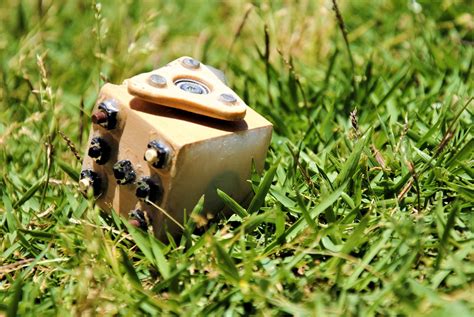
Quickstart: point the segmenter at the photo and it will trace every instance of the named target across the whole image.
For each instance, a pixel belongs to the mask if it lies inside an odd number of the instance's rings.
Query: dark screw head
[[[91,144],[91,146],[88,151],[88,155],[92,158],[100,158],[102,152],[100,147],[95,144]]]
[[[145,199],[149,196],[150,192],[150,186],[147,182],[141,181],[137,182],[136,195],[138,198]]]
[[[157,182],[153,181],[150,177],[142,177],[137,183],[136,192],[136,196],[140,199],[145,201],[148,200],[154,202],[158,200],[160,198],[161,194],[161,189]]]
[[[129,223],[136,227],[145,231],[146,231],[148,226],[148,222],[145,215],[143,211],[139,209],[135,209],[129,213]]]
[[[100,165],[104,164],[108,161],[110,154],[110,148],[106,141],[103,139],[99,137],[95,137],[91,139],[91,144],[88,150],[88,155],[95,160],[96,163]]]
[[[99,195],[101,191],[102,182],[98,174],[90,169],[86,169],[86,170],[81,171],[80,177],[79,184],[80,189],[83,194],[87,195],[89,189],[92,189],[95,196]]]
[[[109,130],[114,129],[117,123],[117,115],[119,111],[117,105],[116,101],[112,99],[107,99],[100,103],[98,107],[99,110],[92,115],[91,118],[92,122],[101,126]]]
[[[133,168],[132,163],[128,160],[122,160],[117,162],[116,162],[113,167],[113,172],[118,184],[122,185],[131,183],[135,180],[136,176],[136,174]]]

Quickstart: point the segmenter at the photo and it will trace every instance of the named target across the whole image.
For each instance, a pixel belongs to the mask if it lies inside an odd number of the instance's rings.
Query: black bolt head
[[[136,192],[136,196],[140,199],[145,201],[148,200],[154,202],[156,202],[159,198],[160,197],[162,192],[160,187],[157,182],[153,181],[150,177],[142,177],[137,183]]]
[[[92,188],[93,190],[93,194],[96,196],[100,194],[101,192],[102,183],[101,179],[97,173],[90,169],[86,169],[86,170],[81,171],[80,178],[80,184],[85,184],[85,188],[82,188],[83,193],[87,195],[88,188]]]
[[[117,162],[116,162],[113,167],[113,172],[118,184],[122,185],[131,183],[135,180],[136,176],[136,174],[133,168],[132,163],[128,160],[122,160]]]
[[[98,107],[99,111],[95,113],[92,117],[92,121],[109,130],[114,129],[117,124],[117,115],[119,111],[116,101],[112,99],[108,99],[101,102]]]
[[[152,140],[154,141],[149,142],[147,146],[147,149],[151,149],[155,150],[157,155],[157,159],[155,162],[151,162],[151,165],[156,168],[164,168],[167,162],[169,154],[169,152],[168,148],[158,141],[156,140]],[[144,158],[147,161],[146,155]]]
[[[143,211],[139,209],[135,209],[129,213],[129,222],[133,225],[145,231],[147,230],[148,224],[147,220]]]
[[[106,141],[103,139],[99,137],[95,137],[91,140],[91,144],[88,150],[88,155],[95,160],[96,163],[100,165],[104,164],[108,161],[110,154],[110,148]]]

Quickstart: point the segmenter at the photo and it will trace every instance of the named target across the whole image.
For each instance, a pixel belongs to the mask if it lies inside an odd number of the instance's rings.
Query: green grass
[[[238,1],[104,1],[101,6],[83,1],[17,1],[0,2],[0,316],[97,315],[250,315],[389,315],[470,316],[474,310],[474,238],[473,100],[474,20],[471,1],[339,1],[342,19],[337,19],[330,3],[323,1],[255,1],[253,5]],[[264,175],[252,176],[256,197],[246,209],[220,191],[220,196],[236,212],[231,218],[210,222],[201,235],[193,234],[195,216],[189,218],[183,237],[165,245],[114,215],[103,214],[77,192],[77,180],[80,164],[59,131],[83,153],[89,126],[89,116],[100,86],[107,81],[118,83],[132,75],[156,68],[182,55],[190,55],[225,70],[233,89],[274,124],[275,129]],[[206,212],[198,203],[194,215]],[[346,29],[347,46],[340,26]]]

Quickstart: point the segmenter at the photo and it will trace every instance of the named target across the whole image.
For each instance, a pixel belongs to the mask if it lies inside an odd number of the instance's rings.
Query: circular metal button
[[[166,78],[160,75],[156,74],[151,74],[148,80],[148,81],[150,85],[155,87],[162,88],[166,86],[167,82]]]
[[[197,81],[190,79],[182,79],[175,81],[175,85],[182,90],[190,93],[197,94],[207,94],[209,93],[209,89],[203,84]]]
[[[181,64],[185,67],[189,69],[198,69],[200,66],[200,62],[192,58],[184,58],[181,62]]]
[[[224,93],[219,96],[219,101],[220,101],[227,104],[233,104],[237,102],[237,100],[233,95]]]

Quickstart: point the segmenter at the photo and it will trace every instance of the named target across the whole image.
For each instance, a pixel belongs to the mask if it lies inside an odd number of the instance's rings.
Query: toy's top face
[[[124,85],[118,85],[106,84],[102,89],[98,101],[99,105],[110,100],[115,100],[119,108],[124,109],[118,113],[117,118],[116,129],[106,130],[112,134],[122,135],[123,138],[133,138],[138,139],[139,134],[145,135],[155,131],[168,136],[169,142],[174,148],[179,148],[187,144],[225,136],[233,133],[237,133],[249,130],[267,127],[271,125],[267,120],[250,107],[246,109],[246,114],[244,119],[237,121],[226,121],[206,116],[200,115],[190,112],[149,102],[129,94]],[[129,128],[127,133],[133,134],[123,136],[124,130],[120,127],[126,123]],[[133,112],[124,111],[127,107]]]
[[[182,57],[161,68],[148,73],[144,73],[133,77],[126,81],[129,93],[142,99],[158,105],[175,108],[199,114],[210,117],[228,121],[237,121],[244,118],[247,110],[247,106],[242,99],[230,89],[212,69],[189,57]]]

